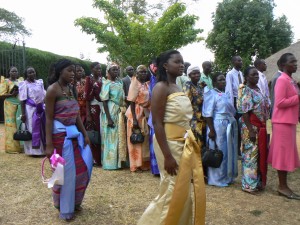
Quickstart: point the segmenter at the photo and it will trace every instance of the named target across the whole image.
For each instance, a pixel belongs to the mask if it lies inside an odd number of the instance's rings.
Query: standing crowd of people
[[[290,199],[300,200],[300,196],[293,192],[287,181],[287,173],[293,171],[300,166],[296,143],[296,126],[299,121],[299,103],[300,93],[297,83],[291,76],[297,69],[297,60],[292,53],[284,53],[278,61],[278,72],[270,83],[270,88],[264,72],[267,68],[264,59],[256,59],[253,66],[249,66],[242,72],[242,59],[239,55],[232,58],[232,69],[226,74],[219,72],[212,74],[212,63],[208,61],[202,62],[202,73],[199,65],[193,65],[184,61],[179,51],[169,50],[160,55],[148,65],[140,65],[135,69],[130,65],[125,68],[126,77],[120,78],[120,65],[112,62],[107,65],[105,75],[101,74],[101,63],[93,62],[90,67],[91,75],[86,75],[82,66],[67,59],[61,59],[51,66],[48,79],[48,87],[45,91],[43,80],[38,78],[34,67],[28,67],[24,73],[24,79],[18,76],[18,70],[14,66],[9,69],[9,76],[5,79],[1,78],[0,95],[4,99],[5,125],[5,152],[10,153],[20,153],[24,150],[27,155],[45,155],[50,158],[54,150],[66,160],[65,183],[61,186],[57,185],[53,187],[54,206],[58,208],[62,219],[73,220],[75,211],[80,210],[85,191],[91,178],[92,167],[101,167],[105,170],[114,170],[128,167],[133,174],[149,170],[161,179],[159,194],[150,204],[138,222],[139,225],[168,224],[205,224],[205,184],[221,187],[225,187],[234,183],[238,175],[238,159],[241,158],[241,189],[247,193],[257,195],[264,189],[267,183],[267,162],[278,171],[278,194]],[[219,168],[203,167],[201,160],[201,149],[205,146],[212,149],[219,148],[223,153],[223,159]],[[13,135],[22,125],[32,133],[32,140],[21,142],[13,139]],[[272,138],[269,146],[266,123],[271,118],[272,125]],[[191,195],[191,186],[195,188]],[[193,204],[197,210],[193,212]]]

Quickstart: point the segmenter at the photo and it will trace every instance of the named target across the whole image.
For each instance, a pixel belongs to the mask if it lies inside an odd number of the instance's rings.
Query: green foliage
[[[288,46],[292,43],[293,34],[291,30],[291,27],[284,16],[274,20],[273,10],[275,5],[273,0],[224,0],[223,2],[218,4],[216,11],[213,15],[213,29],[209,34],[206,40],[207,47],[213,51],[215,55],[215,63],[225,72],[231,64],[231,58],[235,55],[240,55],[242,58],[245,66],[252,64],[252,57],[256,56],[261,58],[265,58]]]
[[[193,15],[184,15],[187,7],[182,3],[177,3],[169,7],[157,21],[150,19],[145,16],[132,13],[125,14],[125,12],[115,7],[113,3],[105,0],[94,0],[94,7],[105,13],[105,22],[95,18],[85,17],[80,18],[75,21],[75,26],[79,26],[83,32],[95,36],[96,41],[101,45],[98,49],[99,52],[109,52],[110,59],[117,62],[123,66],[132,65],[136,67],[141,64],[147,64],[154,57],[166,50],[179,48],[191,43],[202,40],[197,35],[203,31],[200,29],[195,29],[194,26],[198,18]]]
[[[30,36],[31,34],[29,30],[27,30],[23,24],[23,19],[18,16],[13,12],[7,11],[6,9],[0,8],[0,35],[1,39],[5,37],[10,36],[25,35]]]
[[[54,63],[58,60],[62,58],[66,58],[77,64],[81,64],[85,70],[86,75],[89,75],[91,73],[90,66],[92,62],[72,57],[64,56],[59,55],[44,51],[32,48],[27,48],[26,46],[25,51],[25,68],[31,66],[35,68],[37,72],[39,78],[44,80],[44,82],[46,85],[49,72],[50,65]],[[13,52],[13,45],[9,43],[5,42],[0,42],[0,50],[1,48],[0,54],[1,56],[0,61],[0,65],[7,67],[2,71],[7,71],[9,67],[13,65],[17,67],[21,76],[23,75],[24,69],[22,65],[23,63],[16,64],[8,58],[11,58],[11,54],[1,54],[5,51],[9,51]],[[106,66],[102,64],[102,74],[105,74]],[[17,46],[15,47],[21,49],[23,47]],[[0,75],[7,75],[7,73],[3,73],[5,74]]]

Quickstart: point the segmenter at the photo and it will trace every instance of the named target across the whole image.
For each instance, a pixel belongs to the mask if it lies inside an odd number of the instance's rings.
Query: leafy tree
[[[2,39],[13,36],[14,37],[18,35],[25,35],[30,36],[31,34],[29,30],[23,25],[23,19],[18,16],[13,12],[7,11],[6,9],[0,8],[0,38]]]
[[[113,0],[112,3],[115,7],[121,10],[122,10],[127,14],[131,12],[137,15],[143,15],[148,17],[153,18],[156,16],[157,16],[157,12],[154,10],[162,10],[163,7],[161,3],[148,5],[150,4],[145,0]]]
[[[226,71],[231,63],[232,56],[239,55],[243,58],[244,65],[250,65],[252,57],[256,56],[260,58],[265,58],[288,46],[292,43],[293,35],[291,28],[285,16],[283,16],[277,19],[274,19],[273,10],[276,5],[273,0],[224,0],[223,2],[218,4],[216,11],[212,17],[214,27],[207,37],[206,42],[207,47],[213,51],[215,55],[215,63],[224,71]]]
[[[109,52],[110,59],[118,62],[122,65],[126,65],[130,64],[134,66],[141,64],[146,64],[154,57],[163,51],[174,48],[176,49],[193,42],[203,40],[198,35],[203,30],[193,28],[198,17],[191,15],[183,15],[186,9],[185,3],[176,3],[169,7],[157,21],[139,14],[131,13],[126,14],[123,10],[115,7],[113,3],[105,0],[94,0],[94,7],[99,8],[100,11],[104,12],[106,21],[101,21],[95,18],[85,17],[80,18],[75,21],[75,26],[80,26],[82,31],[95,36],[96,41],[101,45],[98,49],[99,52]]]

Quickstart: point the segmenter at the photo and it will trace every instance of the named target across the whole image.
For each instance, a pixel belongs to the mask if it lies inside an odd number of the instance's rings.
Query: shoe
[[[283,196],[289,199],[291,199],[300,200],[300,196],[292,192],[291,194],[287,194],[282,192],[278,190],[279,191],[277,191],[280,196]]]
[[[94,162],[93,165],[93,167],[101,168],[102,166],[101,165]]]
[[[83,210],[83,208],[79,205],[77,206],[75,206],[75,211],[79,212]]]

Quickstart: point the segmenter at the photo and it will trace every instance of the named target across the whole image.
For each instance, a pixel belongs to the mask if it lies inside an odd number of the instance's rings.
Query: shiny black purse
[[[209,140],[211,139],[208,139],[208,141],[206,144],[206,146],[203,146],[201,153],[202,161],[203,166],[208,167],[219,168],[223,160],[223,152],[220,150],[219,149],[215,141],[215,149],[210,149],[209,146]]]
[[[32,140],[32,135],[28,130],[26,123],[24,123],[25,124],[25,128],[26,129],[22,130],[22,124],[24,124],[22,122],[19,126],[18,130],[14,133],[13,138],[14,140],[19,141],[28,141]]]
[[[144,136],[141,131],[140,129],[132,129],[132,133],[130,137],[130,142],[133,144],[143,143],[144,141]]]

